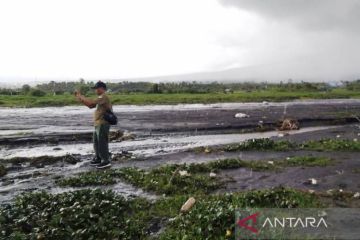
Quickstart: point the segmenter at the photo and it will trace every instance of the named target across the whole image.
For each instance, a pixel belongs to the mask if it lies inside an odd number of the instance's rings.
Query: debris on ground
[[[335,172],[339,175],[343,175],[344,174],[344,170],[335,170]]]
[[[124,141],[130,140],[134,140],[136,136],[135,134],[131,133],[124,133],[124,134],[121,140]]]
[[[318,183],[318,181],[314,178],[310,178],[304,183],[312,185],[317,185]]]
[[[250,116],[248,114],[242,113],[236,113],[234,117],[237,118],[249,118]]]
[[[125,151],[121,151],[120,153],[114,154],[111,158],[112,161],[120,161],[118,162],[124,161],[130,159],[136,159],[136,155],[135,157],[131,152]]]
[[[282,137],[287,136],[290,134],[288,133],[280,133],[279,132],[278,137]]]
[[[226,232],[225,237],[230,237],[232,234],[231,230],[227,229]]]
[[[121,130],[115,130],[117,131],[110,132],[109,136],[109,140],[113,142],[118,142],[130,140],[134,140],[136,136],[135,134],[129,132],[125,132]]]
[[[114,141],[120,139],[124,136],[124,132],[121,130],[118,130],[110,132],[109,136],[109,140],[112,141]]]
[[[281,123],[280,121],[280,126],[279,130],[281,131],[298,130],[300,129],[300,125],[298,121],[295,119],[289,118],[284,119]]]
[[[64,161],[70,164],[75,164],[81,161],[73,156],[73,155],[68,154],[64,157]]]
[[[216,177],[216,173],[212,172],[210,172],[209,176],[212,177]]]
[[[206,153],[210,153],[211,151],[211,149],[207,146],[206,148],[205,146],[204,152]]]
[[[195,203],[195,199],[194,197],[190,197],[182,206],[180,210],[180,212],[185,213],[189,212],[192,207],[193,207]]]
[[[274,162],[272,161],[268,161],[268,164],[274,165]]]
[[[357,192],[352,196],[355,198],[360,198],[360,193],[358,192]]]
[[[180,176],[190,176],[190,174],[185,170],[180,170],[179,173]]]

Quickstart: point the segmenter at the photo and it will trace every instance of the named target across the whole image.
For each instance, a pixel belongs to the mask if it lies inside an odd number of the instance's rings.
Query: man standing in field
[[[87,98],[78,91],[75,92],[75,95],[78,100],[86,106],[90,108],[96,108],[94,115],[94,120],[95,130],[93,134],[93,143],[94,147],[95,155],[94,159],[90,163],[90,165],[95,166],[100,169],[110,167],[111,165],[109,157],[108,140],[110,125],[107,121],[104,120],[104,114],[112,107],[109,98],[106,94],[106,84],[100,81],[98,81],[93,88],[97,96],[98,96],[95,100]]]

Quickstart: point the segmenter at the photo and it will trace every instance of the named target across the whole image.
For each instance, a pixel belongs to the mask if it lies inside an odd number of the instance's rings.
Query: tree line
[[[341,83],[340,86],[333,86],[327,83],[297,82],[293,82],[291,79],[285,82],[275,83],[269,83],[265,82],[259,83],[250,82],[234,83],[226,83],[212,82],[208,83],[202,82],[174,82],[162,83],[140,82],[131,82],[127,81],[119,82],[106,82],[109,91],[115,93],[129,94],[134,93],[147,93],[151,94],[172,93],[228,93],[230,94],[237,91],[245,91],[247,92],[263,90],[290,91],[328,91],[337,87],[341,87],[350,90],[360,90],[360,79],[355,81],[346,81]],[[51,81],[47,83],[37,84],[34,88],[27,84],[17,89],[10,89],[0,88],[0,95],[21,95],[42,96],[48,94],[58,95],[67,94],[71,94],[76,90],[80,90],[84,95],[92,92],[91,86],[95,85],[93,81],[85,81],[83,78],[78,81],[66,82],[67,81],[59,82]]]

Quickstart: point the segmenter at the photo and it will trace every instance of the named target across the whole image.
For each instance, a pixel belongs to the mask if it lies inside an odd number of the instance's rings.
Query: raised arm
[[[97,102],[82,95],[81,94],[80,92],[76,91],[75,94],[76,98],[82,103],[86,106],[90,108],[95,108],[97,103]]]

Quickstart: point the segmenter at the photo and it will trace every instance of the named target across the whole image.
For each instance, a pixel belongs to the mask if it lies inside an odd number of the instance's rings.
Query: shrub
[[[29,94],[32,96],[34,96],[39,97],[47,95],[45,94],[47,93],[43,91],[38,89],[34,89],[32,90],[31,90]]]

